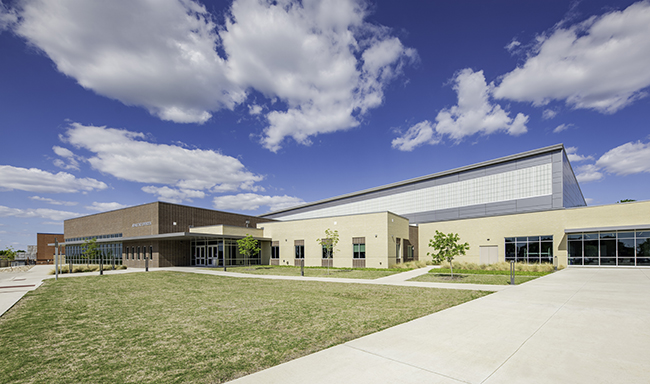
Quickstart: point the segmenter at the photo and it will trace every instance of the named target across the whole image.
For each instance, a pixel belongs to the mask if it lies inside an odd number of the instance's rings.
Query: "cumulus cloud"
[[[54,205],[73,206],[77,205],[79,203],[75,202],[65,201],[54,200],[54,199],[37,196],[30,196],[29,199],[36,201],[46,202],[46,203]]]
[[[20,20],[13,30],[47,55],[61,72],[74,79],[83,87],[126,104],[144,107],[161,119],[184,123],[202,123],[208,120],[213,112],[224,108],[231,109],[246,102],[249,93],[254,90],[265,96],[266,102],[250,106],[249,113],[263,115],[266,124],[261,141],[266,148],[277,152],[285,138],[290,137],[302,144],[308,144],[314,135],[348,129],[357,126],[365,113],[383,102],[385,85],[402,72],[403,66],[417,58],[415,50],[406,47],[384,27],[364,21],[369,11],[364,0],[235,0],[227,11],[224,23],[217,25],[216,18],[195,0],[169,0],[151,1],[115,0],[107,2],[91,2],[83,0],[25,0],[19,7]]]
[[[409,151],[422,144],[435,144],[441,141],[443,136],[447,136],[456,142],[460,142],[463,138],[476,134],[488,135],[498,132],[504,132],[511,135],[519,135],[527,132],[527,124],[529,117],[521,113],[517,114],[514,119],[499,105],[491,101],[491,93],[492,85],[487,84],[482,70],[475,72],[468,68],[458,72],[453,79],[453,89],[457,92],[458,101],[457,105],[443,109],[437,115],[435,125],[427,121],[419,123],[410,128],[405,134],[391,141],[393,148]]]
[[[646,89],[650,84],[650,19],[650,1],[640,1],[621,11],[612,11],[600,16],[594,16],[581,23],[567,26],[560,22],[552,31],[537,38],[537,43],[524,64],[503,76],[502,80],[493,93],[496,98],[527,102],[531,102],[536,106],[546,105],[552,100],[559,100],[574,108],[593,109],[603,113],[613,113],[628,105],[634,101],[647,95]]]
[[[0,205],[0,217],[8,217],[31,218],[41,218],[60,221],[81,216],[79,213],[42,208],[34,209],[24,209],[12,208]]]
[[[243,194],[221,196],[215,197],[213,201],[213,205],[215,209],[226,210],[252,211],[258,209],[262,206],[268,206],[270,211],[280,210],[304,203],[302,199],[286,195],[280,196],[269,196],[250,193],[245,193]]]
[[[64,193],[83,192],[106,189],[107,185],[100,181],[90,178],[78,178],[71,174],[64,172],[52,173],[36,168],[23,168],[6,165],[0,165],[0,190],[20,190],[32,192],[49,193]]]
[[[21,3],[21,21],[15,28],[15,32],[45,53],[62,73],[73,78],[83,87],[128,105],[142,106],[161,119],[184,123],[192,122],[203,123],[211,117],[210,111],[233,107],[245,99],[245,92],[227,79],[224,60],[216,52],[219,40],[212,17],[203,6],[192,0],[133,1],[129,0],[96,1],[74,0],[29,0]]]
[[[86,126],[76,123],[72,123],[62,136],[62,140],[77,148],[89,150],[92,154],[87,160],[93,168],[121,179],[134,182],[166,185],[171,188],[146,187],[146,192],[169,198],[171,189],[179,190],[187,197],[203,197],[197,191],[212,190],[216,191],[227,190],[255,190],[254,183],[261,181],[264,177],[252,173],[236,158],[224,155],[213,150],[190,149],[177,145],[157,144],[146,141],[144,133],[106,127]],[[177,199],[182,195],[176,193]]]
[[[567,147],[566,150],[566,154],[570,162],[578,162],[590,160],[594,160],[593,156],[585,156],[577,154],[578,147]]]
[[[580,182],[586,182],[601,180],[604,176],[600,168],[593,164],[586,164],[576,168],[577,173],[576,174],[576,179]]]
[[[184,201],[192,202],[193,198],[205,198],[205,192],[198,190],[184,189],[170,188],[166,186],[162,187],[146,186],[141,189],[145,192],[156,195],[159,200],[166,201],[172,203],[180,203]]]
[[[584,182],[599,180],[605,177],[605,173],[622,176],[640,173],[650,173],[650,142],[646,143],[638,141],[636,142],[629,142],[614,148],[608,151],[603,155],[593,164],[589,164],[578,167],[576,176],[579,182]],[[593,158],[592,157],[580,157],[584,160]],[[567,150],[567,155],[569,152],[570,146]]]
[[[402,151],[411,151],[417,147],[424,144],[437,144],[440,140],[435,133],[435,125],[426,119],[425,121],[416,124],[408,129],[405,134],[392,140],[392,147]]]
[[[596,163],[597,166],[605,170],[606,172],[618,175],[626,175],[638,173],[650,173],[650,143],[644,143],[639,141],[635,142],[629,142],[610,150],[600,157]]]
[[[94,211],[102,212],[115,210],[127,207],[127,205],[122,204],[115,202],[94,202],[89,206],[85,206],[85,208],[89,210]]]

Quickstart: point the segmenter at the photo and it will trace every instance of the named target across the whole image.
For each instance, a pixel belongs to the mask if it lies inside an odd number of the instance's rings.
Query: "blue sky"
[[[36,232],[62,233],[64,219],[160,200],[250,214],[258,214],[563,142],[589,205],[610,204],[624,198],[647,200],[650,188],[650,97],[650,1],[435,1],[270,1],[262,0],[206,1],[183,0],[90,2],[85,0],[1,0],[0,5],[0,125],[3,146],[0,155],[0,249],[35,244]]]

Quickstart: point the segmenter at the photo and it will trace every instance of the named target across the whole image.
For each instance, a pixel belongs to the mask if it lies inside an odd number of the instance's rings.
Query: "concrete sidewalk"
[[[170,271],[194,273],[243,278],[267,279],[276,280],[315,281],[333,283],[365,284],[378,285],[391,285],[450,289],[471,290],[498,291],[510,288],[508,285],[497,285],[475,284],[419,282],[412,282],[407,280],[426,273],[433,267],[427,267],[396,274],[372,280],[347,278],[325,277],[279,276],[281,275],[261,275],[233,272],[237,268],[233,268],[225,272],[218,269],[210,269],[199,267],[165,267],[154,269],[157,271]]]
[[[232,381],[237,384],[301,383],[366,383],[370,384],[397,383],[648,383],[650,379],[650,330],[650,269],[571,268],[389,329]]]

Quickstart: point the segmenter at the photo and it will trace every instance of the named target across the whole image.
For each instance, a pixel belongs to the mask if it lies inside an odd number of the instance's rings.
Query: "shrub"
[[[96,272],[100,271],[98,265],[73,265],[72,273]],[[65,274],[69,273],[69,264],[59,266],[59,274]],[[115,268],[116,270],[123,269],[127,269],[127,267],[123,265],[116,265]],[[112,266],[110,265],[104,265],[104,271],[111,270]],[[49,274],[52,275],[56,273],[53,267]]]
[[[466,262],[458,261],[454,263],[454,269],[471,270],[502,271],[510,271],[510,262],[500,262],[492,264],[478,264],[471,262]],[[537,264],[515,263],[515,270],[519,272],[552,272],[554,268],[553,264]],[[450,267],[449,262],[443,261],[440,265],[442,269],[449,269]],[[557,269],[561,269],[564,267],[560,267]]]

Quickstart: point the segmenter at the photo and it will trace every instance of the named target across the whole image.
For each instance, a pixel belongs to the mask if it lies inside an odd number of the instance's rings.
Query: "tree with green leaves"
[[[15,260],[17,252],[17,251],[14,250],[12,246],[7,246],[5,250],[0,251],[0,259],[11,261]]]
[[[255,239],[254,239],[252,235],[248,234],[244,238],[237,240],[238,247],[240,253],[244,255],[247,261],[248,266],[248,261],[252,255],[257,255],[260,251],[259,242]]]
[[[317,241],[325,251],[326,257],[328,261],[327,266],[327,272],[329,276],[329,260],[333,258],[334,253],[338,251],[336,247],[339,241],[339,235],[337,230],[330,230],[329,228],[325,230],[325,235],[323,238],[317,239]]]
[[[100,250],[95,238],[91,238],[84,241],[82,247],[83,251],[81,257],[86,259],[88,267],[90,259],[98,259],[101,254],[101,250]]]
[[[456,233],[445,234],[436,230],[434,238],[429,240],[429,247],[433,248],[433,252],[428,252],[427,255],[433,256],[433,261],[439,263],[446,259],[449,262],[451,271],[451,277],[453,280],[453,269],[452,262],[454,258],[460,255],[465,255],[467,251],[470,247],[468,243],[459,243],[460,239],[459,235]]]

